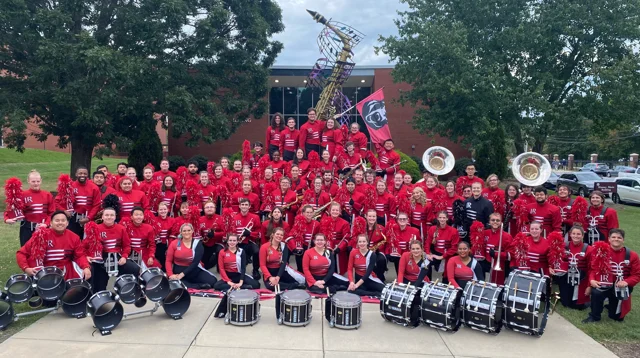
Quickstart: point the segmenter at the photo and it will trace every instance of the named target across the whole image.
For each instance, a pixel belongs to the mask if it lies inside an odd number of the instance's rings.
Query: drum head
[[[299,290],[297,289],[295,290],[287,291],[282,294],[282,299],[286,302],[305,302],[311,299],[311,298],[310,294],[303,290]]]
[[[6,301],[2,300],[0,302],[0,330],[5,328],[10,325],[13,321],[13,309],[10,303]]]
[[[126,274],[128,275],[123,275],[116,280],[114,287],[120,298],[124,303],[129,304],[133,303],[142,296],[142,290],[136,279],[134,275],[130,274]]]
[[[229,299],[233,302],[254,302],[258,300],[260,296],[256,292],[251,290],[241,289],[242,290],[232,291],[229,295]]]
[[[11,302],[16,303],[20,303],[25,302],[30,299],[33,294],[33,288],[31,279],[26,275],[20,274],[18,275],[12,275],[8,281],[6,286],[6,290],[8,298]]]
[[[170,293],[169,281],[165,274],[160,270],[156,268],[152,268],[142,273],[141,277],[144,282],[145,286],[145,294],[150,301],[157,302],[161,301]]]
[[[65,294],[61,297],[61,302],[63,310],[66,314],[72,317],[78,317],[78,318],[86,316],[87,309],[86,304],[91,295],[91,288],[89,283],[80,279],[72,279],[67,281]]]
[[[62,271],[56,267],[45,267],[36,274],[37,283],[36,284],[36,289],[40,297],[44,300],[54,301],[59,299],[64,294],[65,288],[65,284],[64,275]]]
[[[178,287],[173,287],[176,285],[172,285],[172,289],[166,297],[163,302],[163,308],[166,314],[171,317],[176,319],[182,317],[187,311],[190,305],[191,297],[187,290],[180,283]]]
[[[342,306],[352,307],[360,305],[363,302],[360,296],[351,293],[340,291],[333,295],[331,298],[332,303]]]

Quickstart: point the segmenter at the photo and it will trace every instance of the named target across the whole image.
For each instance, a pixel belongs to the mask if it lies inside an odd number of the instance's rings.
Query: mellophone
[[[154,313],[162,306],[166,314],[173,319],[180,319],[190,306],[190,296],[185,285],[180,280],[169,280],[165,273],[158,268],[151,268],[142,272],[139,277],[132,275],[123,275],[116,279],[113,292],[106,290],[93,294],[91,285],[87,281],[77,278],[65,280],[65,273],[57,267],[41,267],[33,277],[23,274],[12,275],[5,284],[4,292],[0,293],[0,329],[7,327],[11,322],[27,315],[55,311],[61,308],[68,316],[77,318],[92,317],[94,325],[103,335],[110,334],[124,317],[144,313]],[[134,304],[138,307],[145,306],[147,298],[156,304],[153,308],[141,311],[125,313],[120,302],[127,304]],[[12,305],[27,302],[33,308],[39,308],[47,300],[47,308],[16,314]]]
[[[527,271],[515,270],[510,273],[504,286],[500,286],[482,281],[469,281],[463,289],[437,282],[425,283],[421,290],[414,285],[394,282],[385,286],[380,301],[380,314],[386,320],[407,327],[416,327],[421,323],[430,327],[451,332],[457,331],[461,324],[472,329],[495,335],[499,333],[503,325],[514,331],[538,337],[544,333],[550,308],[549,277]]]

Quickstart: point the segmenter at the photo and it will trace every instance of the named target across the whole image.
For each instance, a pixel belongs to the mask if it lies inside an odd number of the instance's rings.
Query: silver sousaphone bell
[[[453,154],[447,148],[439,146],[434,146],[429,148],[423,153],[422,160],[423,165],[427,171],[434,175],[443,175],[448,173],[454,168],[455,162],[455,158]]]
[[[511,170],[514,176],[520,183],[531,187],[535,187],[541,185],[547,181],[551,174],[551,166],[548,160],[540,154],[535,152],[526,152],[517,156],[513,161]]]

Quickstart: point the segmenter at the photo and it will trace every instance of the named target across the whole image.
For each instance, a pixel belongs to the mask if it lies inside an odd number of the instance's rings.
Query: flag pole
[[[340,118],[341,117],[355,107],[357,105],[354,105],[352,106],[343,112],[339,114],[334,115],[333,118],[336,119]]]

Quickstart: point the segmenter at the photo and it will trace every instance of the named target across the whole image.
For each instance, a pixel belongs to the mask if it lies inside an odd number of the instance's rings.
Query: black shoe
[[[596,320],[591,316],[589,315],[586,319],[582,320],[582,323],[585,324],[598,322],[600,320]]]
[[[254,280],[259,281],[261,278],[261,276],[259,272],[258,271],[254,271],[252,275],[252,276]]]
[[[205,290],[207,289],[211,289],[212,286],[210,284],[206,284],[205,282],[205,284],[201,284],[199,285],[199,289]]]

